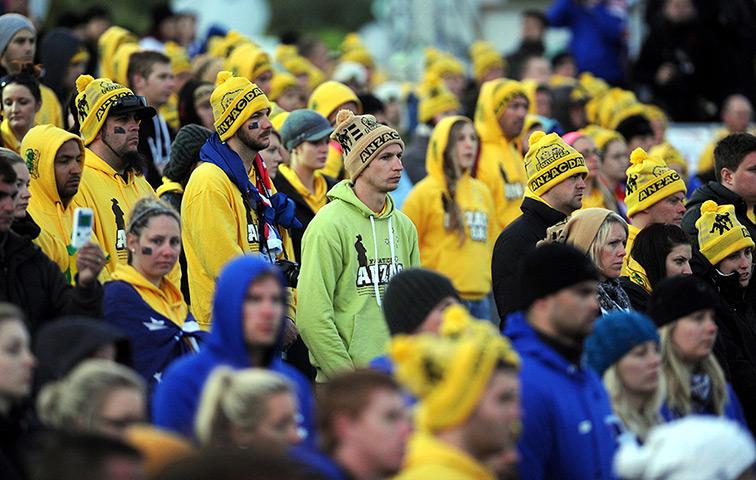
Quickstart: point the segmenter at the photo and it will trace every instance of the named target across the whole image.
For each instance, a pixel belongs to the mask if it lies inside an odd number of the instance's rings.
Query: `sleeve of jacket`
[[[518,294],[516,281],[519,274],[519,264],[522,259],[535,245],[530,248],[525,247],[530,244],[520,237],[512,235],[505,235],[503,231],[494,245],[491,267],[493,291],[496,305],[503,327],[506,316],[518,309]]]
[[[570,27],[571,13],[573,8],[579,8],[574,4],[574,0],[556,0],[548,9],[545,13],[549,26],[562,27]]]
[[[343,264],[338,233],[328,226],[320,228],[317,215],[303,236],[302,253],[302,262],[299,283],[308,287],[298,290],[298,300],[297,325],[303,340],[308,348],[315,365],[327,376],[342,370],[355,368],[353,363],[335,325],[334,294]]]
[[[152,398],[152,421],[155,426],[162,428],[184,435],[189,438],[194,438],[193,419],[197,405],[197,395],[194,389],[194,384],[188,379],[184,378],[184,370],[171,372],[170,369],[165,376],[162,383],[158,385]]]
[[[77,275],[74,287],[70,284],[56,263],[49,259],[40,249],[36,254],[40,256],[39,262],[41,266],[40,273],[44,275],[44,283],[46,287],[45,295],[50,299],[52,309],[58,316],[81,315],[100,319],[103,318],[103,288],[99,280],[94,280],[91,285],[86,287],[79,284]]]
[[[424,248],[423,236],[426,229],[426,216],[425,207],[429,202],[429,198],[422,198],[421,193],[416,186],[410,193],[402,206],[401,211],[410,219],[416,230],[418,248]]]
[[[610,11],[607,6],[601,3],[599,3],[594,6],[592,11],[595,22],[596,29],[608,40],[617,41],[621,41],[625,31],[625,25],[622,19]]]
[[[519,468],[520,478],[532,480],[547,479],[547,467],[551,454],[554,450],[554,444],[553,421],[551,417],[552,408],[544,395],[542,395],[538,387],[530,382],[523,380],[521,401],[523,413],[522,418],[523,431],[518,446],[520,457]],[[568,441],[564,439],[559,441]]]

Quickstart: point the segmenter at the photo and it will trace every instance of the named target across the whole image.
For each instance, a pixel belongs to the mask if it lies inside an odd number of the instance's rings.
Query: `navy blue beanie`
[[[654,341],[658,343],[660,339],[655,325],[650,318],[640,313],[625,311],[619,311],[610,313],[599,318],[594,325],[594,331],[585,339],[584,350],[587,363],[597,371],[600,376],[612,365],[618,361],[633,348],[648,341]]]

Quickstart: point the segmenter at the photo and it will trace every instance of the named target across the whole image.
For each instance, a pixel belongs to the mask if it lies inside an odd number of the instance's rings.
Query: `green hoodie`
[[[307,228],[302,241],[302,261],[298,293],[297,325],[303,340],[309,348],[312,364],[317,370],[317,382],[323,382],[340,371],[368,365],[369,361],[384,352],[390,336],[381,309],[383,292],[390,277],[406,268],[420,266],[417,231],[409,218],[395,208],[392,197],[387,195],[385,212],[375,214],[354,194],[352,181],[344,180],[332,188],[328,195],[330,202],[319,211]]]

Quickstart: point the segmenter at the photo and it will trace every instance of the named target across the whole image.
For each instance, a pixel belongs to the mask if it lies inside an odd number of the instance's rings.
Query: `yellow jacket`
[[[483,107],[477,110],[475,116],[475,128],[480,138],[481,148],[476,177],[488,186],[494,199],[500,229],[504,228],[521,214],[520,206],[522,201],[527,181],[527,175],[523,159],[515,144],[507,141],[502,132],[494,111],[493,91],[495,86],[495,82],[489,82],[483,85],[479,96],[478,105]]]
[[[187,261],[188,280],[191,302],[191,311],[201,328],[206,330],[210,329],[212,310],[212,298],[216,279],[222,267],[232,258],[240,254],[259,253],[260,249],[257,215],[252,209],[248,215],[242,198],[242,194],[236,186],[219,167],[209,162],[203,162],[193,172],[185,189],[182,201],[182,242]],[[280,233],[287,253],[293,251],[291,241],[285,230],[281,228]],[[293,318],[293,295],[289,294],[290,317]],[[255,182],[253,168],[250,174],[250,182]]]
[[[402,470],[393,480],[493,480],[497,477],[493,472],[468,454],[450,445],[443,442],[428,434],[416,431],[410,439]]]
[[[443,153],[446,147],[451,126],[464,117],[450,117],[437,125],[430,139],[426,161],[427,176],[415,185],[403,204],[402,210],[413,222],[417,230],[421,264],[448,276],[464,300],[479,300],[491,292],[491,262],[493,247],[499,231],[494,201],[486,184],[473,178],[466,172],[457,180],[455,198],[461,209],[465,225],[465,237],[462,243],[456,230],[446,230],[445,225],[449,215],[447,211],[451,198],[443,171]]]
[[[42,104],[40,109],[35,116],[35,125],[40,125],[51,124],[59,128],[63,128],[62,108],[57,96],[52,89],[44,85],[40,85]]]
[[[87,147],[85,151],[84,168],[78,194],[72,199],[75,206],[88,207],[94,210],[93,236],[106,254],[107,261],[105,268],[111,275],[118,263],[127,264],[126,228],[130,212],[136,202],[142,197],[155,197],[154,191],[144,178],[130,173],[125,180],[109,165]]]
[[[179,289],[172,283],[164,278],[159,288],[157,287],[148,280],[131,265],[118,264],[111,277],[112,280],[122,280],[132,285],[146,303],[154,310],[172,321],[179,327],[183,327],[184,322],[187,317],[189,310]]]
[[[45,235],[41,235],[33,240],[60,268],[70,282],[75,277],[76,271],[75,260],[76,250],[70,245],[74,210],[75,206],[71,199],[66,203],[62,200],[58,192],[54,163],[57,152],[64,143],[71,140],[77,141],[81,150],[84,150],[83,142],[78,136],[51,125],[41,125],[31,129],[24,138],[21,145],[21,150],[29,168],[31,179],[29,189],[31,195],[28,210]],[[83,172],[85,160],[83,154],[78,163]]]
[[[630,253],[635,239],[637,235],[640,231],[640,229],[628,223],[628,236],[627,243],[625,248],[627,252],[623,260],[623,263],[621,271],[621,276],[629,276],[628,266],[628,262],[630,258]]]

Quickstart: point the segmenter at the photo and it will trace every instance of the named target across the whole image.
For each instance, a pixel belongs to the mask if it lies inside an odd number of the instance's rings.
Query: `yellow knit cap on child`
[[[224,141],[233,136],[240,126],[254,113],[261,110],[271,108],[268,98],[256,84],[252,83],[246,78],[233,76],[231,72],[223,71],[217,75],[216,85],[210,99],[214,118],[214,125],[221,140]]]
[[[643,210],[650,207],[668,196],[678,192],[687,193],[687,188],[684,182],[677,172],[669,168],[661,157],[654,155],[648,155],[642,148],[636,148],[631,155],[631,164],[627,171],[627,187],[625,201],[628,208],[627,216],[631,217]]]
[[[429,433],[447,430],[462,424],[474,411],[487,387],[497,365],[502,362],[516,371],[521,361],[506,337],[502,336],[490,323],[472,318],[463,306],[455,305],[446,309],[443,315],[440,335],[422,334],[412,336],[398,335],[392,339],[389,352],[396,365],[396,378],[403,384],[410,388],[419,399],[415,417],[418,430]]]
[[[392,144],[399,144],[404,150],[404,144],[397,131],[387,126],[378,123],[373,115],[354,115],[350,110],[340,110],[337,116],[337,125],[330,138],[341,145],[345,168],[353,182],[385,146]]]
[[[527,188],[536,195],[540,196],[564,180],[578,173],[589,174],[583,156],[571,146],[567,145],[557,133],[546,134],[540,131],[535,131],[529,139],[529,150],[525,157],[525,165],[528,177]]]
[[[719,206],[713,200],[707,200],[700,208],[701,215],[695,225],[698,231],[698,240],[701,252],[712,265],[716,265],[726,257],[746,247],[754,247],[754,243],[746,227],[741,224],[736,217],[733,205],[729,204]]]

